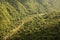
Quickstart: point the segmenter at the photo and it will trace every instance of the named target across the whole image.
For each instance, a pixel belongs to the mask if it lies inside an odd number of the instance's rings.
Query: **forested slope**
[[[60,35],[60,0],[0,0],[0,40],[60,40],[60,37],[59,39]]]

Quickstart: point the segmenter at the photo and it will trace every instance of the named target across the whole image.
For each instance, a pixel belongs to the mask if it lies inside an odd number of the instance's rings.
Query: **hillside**
[[[0,0],[0,40],[60,40],[59,36],[60,38],[60,36],[59,32],[60,34],[60,0]]]

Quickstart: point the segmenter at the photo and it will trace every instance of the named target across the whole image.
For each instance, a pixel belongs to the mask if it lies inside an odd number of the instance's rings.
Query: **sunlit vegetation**
[[[60,40],[60,0],[0,0],[0,40]]]

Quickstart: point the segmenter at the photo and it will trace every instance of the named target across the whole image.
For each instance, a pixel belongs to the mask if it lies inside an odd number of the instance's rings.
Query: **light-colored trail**
[[[4,40],[8,40],[6,39],[10,37],[17,32],[23,25],[24,24],[29,21],[33,19],[35,17],[44,15],[46,14],[33,14],[35,15],[31,15],[29,16],[24,18],[22,21],[21,25],[20,25],[12,30],[8,33],[7,34],[4,38]]]

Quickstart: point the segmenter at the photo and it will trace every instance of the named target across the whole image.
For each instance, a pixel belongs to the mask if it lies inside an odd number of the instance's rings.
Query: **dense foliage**
[[[60,40],[60,37],[59,39],[60,35],[60,0],[0,0],[0,40]]]

